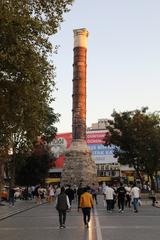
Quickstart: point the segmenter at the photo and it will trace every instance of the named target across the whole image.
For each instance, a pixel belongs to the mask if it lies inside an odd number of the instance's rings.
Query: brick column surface
[[[78,29],[74,30],[74,53],[73,74],[73,102],[72,107],[73,105],[72,114],[72,135],[73,141],[78,139],[85,140],[86,140],[86,71],[87,63],[86,65],[87,51],[87,43],[88,31],[84,28],[80,29]]]

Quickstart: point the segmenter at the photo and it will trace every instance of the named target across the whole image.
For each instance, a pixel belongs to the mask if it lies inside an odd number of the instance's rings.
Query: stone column
[[[87,43],[88,31],[85,29],[76,29],[78,30],[74,30],[74,53],[73,74],[73,99],[72,120],[72,134],[73,140],[76,139],[81,139],[85,140],[86,138],[86,71],[87,63],[86,65],[87,51]]]
[[[73,95],[72,124],[72,143],[70,149],[66,152],[65,157],[64,166],[62,174],[62,181],[61,181],[63,185],[69,184],[73,185],[74,184],[78,185],[81,183],[84,185],[91,185],[92,183],[96,183],[96,165],[93,159],[92,160],[91,152],[88,147],[86,141],[86,67],[87,43],[88,31],[84,28],[74,30],[74,50],[73,48],[74,53],[73,74]]]

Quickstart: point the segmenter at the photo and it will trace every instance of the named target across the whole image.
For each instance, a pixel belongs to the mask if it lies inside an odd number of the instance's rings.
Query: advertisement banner
[[[103,145],[104,143],[104,137],[106,136],[107,132],[106,130],[102,130],[100,131],[93,131],[87,132],[87,144],[90,149],[92,152],[92,156],[96,163],[97,164],[115,163],[117,163],[117,159],[113,157],[113,155],[114,145],[108,146],[107,147]]]
[[[53,167],[59,168],[63,168],[64,161],[65,157],[64,154],[66,150],[70,147],[72,140],[72,134],[70,133],[64,133],[60,134],[57,134],[56,138],[51,141],[49,145],[51,154],[53,155],[53,160],[54,164]]]
[[[104,141],[105,140],[103,140],[107,132],[108,131],[103,130],[100,131],[91,131],[87,132],[87,134],[86,138],[87,144],[92,153],[92,156],[96,163],[97,164],[116,163],[117,163],[117,159],[113,157],[113,153],[114,145],[110,146],[107,146],[107,147],[103,145]],[[70,147],[72,140],[72,134],[70,133],[63,133],[61,134],[57,134],[56,138],[50,143],[50,148],[51,154],[52,154],[55,161],[53,162],[55,163],[54,167],[58,168],[62,168],[65,160],[64,152]]]

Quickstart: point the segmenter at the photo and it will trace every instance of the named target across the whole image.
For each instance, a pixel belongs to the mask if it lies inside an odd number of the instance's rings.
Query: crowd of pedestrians
[[[81,208],[83,219],[84,225],[88,228],[91,216],[91,209],[94,208],[94,204],[98,204],[97,195],[102,193],[104,197],[104,201],[107,212],[111,212],[114,211],[116,205],[118,208],[119,213],[123,213],[126,207],[131,208],[133,205],[134,212],[137,213],[138,211],[138,207],[141,203],[140,198],[140,188],[136,186],[136,184],[131,185],[127,185],[123,186],[125,185],[121,182],[116,186],[109,184],[108,185],[104,184],[101,188],[99,187],[95,184],[94,183],[90,186],[83,187],[81,183],[78,187],[73,187],[69,185],[65,188],[63,187],[61,188],[61,192],[58,196],[56,202],[56,207],[58,211],[59,215],[59,220],[60,228],[64,228],[65,226],[66,216],[67,210],[71,210],[72,201],[76,198],[77,200],[77,209],[79,212]]]
[[[83,222],[85,227],[88,228],[91,216],[91,209],[95,207],[93,206],[98,204],[97,194],[103,195],[104,209],[107,212],[111,213],[118,208],[118,213],[123,213],[125,210],[125,208],[133,208],[134,212],[137,213],[141,204],[140,192],[141,192],[140,188],[135,184],[129,185],[131,184],[125,185],[121,182],[118,185],[106,184],[105,183],[101,186],[99,186],[94,183],[90,186],[83,186],[81,182],[78,186],[74,185],[74,186],[69,185],[60,187],[60,185],[53,185],[51,184],[45,187],[38,185],[33,187],[23,188],[18,197],[25,200],[30,200],[30,199],[34,200],[36,204],[40,204],[44,201],[50,203],[48,204],[54,203],[55,206],[58,212],[59,220],[59,228],[65,228],[67,212],[72,210],[72,202],[77,203],[77,209],[78,213],[81,209]],[[16,192],[14,188],[10,188],[9,193],[9,206],[14,206],[14,202],[16,197]]]
[[[137,213],[138,211],[138,207],[141,203],[140,196],[140,188],[136,186],[136,184],[131,185],[133,186],[128,185],[124,186],[123,183],[120,183],[119,186],[109,185],[110,184],[103,186],[104,203],[106,204],[107,211],[112,212],[114,209],[116,203],[116,201],[118,206],[119,212],[123,213],[125,207],[129,207],[130,208],[132,203],[134,208],[134,212]]]

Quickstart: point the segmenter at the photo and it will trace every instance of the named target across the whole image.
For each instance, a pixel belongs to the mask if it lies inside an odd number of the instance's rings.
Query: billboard
[[[55,166],[53,167],[59,168],[63,168],[64,160],[65,158],[64,154],[66,150],[70,147],[72,140],[72,133],[64,133],[60,134],[57,134],[56,138],[51,141],[49,145],[50,149],[50,151],[53,155],[55,160]]]
[[[87,144],[90,149],[92,152],[92,156],[96,163],[97,164],[113,163],[117,163],[117,159],[113,157],[113,155],[114,145],[108,146],[103,146],[104,142],[103,140],[107,132],[107,131],[102,130],[100,131],[93,131],[87,132]]]
[[[114,146],[107,146],[107,147],[103,145],[104,141],[103,140],[107,132],[106,130],[101,130],[97,131],[88,131],[86,135],[86,138],[87,144],[92,153],[92,156],[96,163],[97,164],[116,163],[117,163],[117,159],[113,157],[113,152]],[[63,133],[61,134],[57,134],[56,138],[50,143],[50,150],[52,153],[54,157],[55,161],[55,167],[58,168],[63,168],[63,163],[64,165],[65,158],[64,154],[66,150],[70,147],[72,140],[72,133]]]

